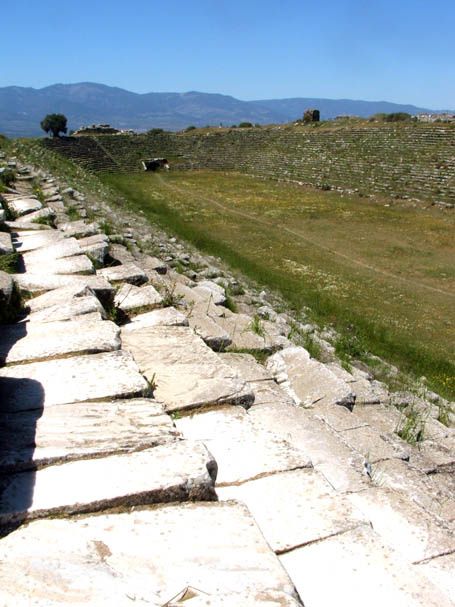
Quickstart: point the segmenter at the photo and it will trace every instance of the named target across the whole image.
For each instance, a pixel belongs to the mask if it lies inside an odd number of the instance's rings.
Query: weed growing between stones
[[[240,354],[248,354],[253,356],[256,360],[260,364],[264,365],[270,355],[270,351],[253,349],[241,348],[233,348],[229,347],[229,353]]]
[[[74,221],[80,219],[81,217],[79,210],[73,205],[66,207],[66,212],[68,216],[70,221]]]
[[[257,314],[255,314],[252,319],[249,325],[249,329],[254,333],[259,336],[263,338],[265,338],[265,331],[261,317]]]
[[[424,440],[425,425],[428,415],[423,414],[414,406],[404,414],[403,413],[397,428],[395,431],[400,438],[411,445],[415,446]]]
[[[176,283],[172,283],[171,287],[165,286],[163,291],[161,294],[163,299],[162,302],[162,307],[173,307],[181,305],[183,297],[175,293]]]
[[[55,228],[55,224],[53,218],[49,216],[42,216],[44,217],[39,217],[33,220],[32,221],[31,223],[43,225],[47,225],[51,227]]]
[[[18,253],[10,253],[8,254],[0,255],[0,271],[12,274],[18,272],[19,263],[20,257]]]

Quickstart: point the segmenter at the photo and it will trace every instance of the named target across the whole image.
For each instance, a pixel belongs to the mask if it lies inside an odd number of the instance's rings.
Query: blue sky
[[[229,94],[244,100],[293,97],[316,97],[385,100],[439,109],[455,109],[455,0],[374,0],[311,0],[230,0],[129,0],[2,0],[2,31],[0,37],[0,86],[16,85],[40,88],[50,84],[89,81],[122,87],[137,92],[182,92],[192,90]]]

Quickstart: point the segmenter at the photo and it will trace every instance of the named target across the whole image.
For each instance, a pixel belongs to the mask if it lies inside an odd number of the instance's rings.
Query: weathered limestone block
[[[27,214],[27,216],[23,218],[25,219],[29,222],[34,222],[39,219],[47,218],[51,219],[55,217],[55,213],[52,209],[48,207],[45,207],[35,211]]]
[[[152,309],[160,306],[163,300],[160,295],[153,286],[149,285],[141,287],[138,287],[132,284],[123,284],[117,292],[114,298],[114,304],[123,311],[133,311],[139,308]]]
[[[147,282],[148,279],[143,270],[133,263],[130,263],[121,265],[105,268],[96,271],[100,277],[103,277],[112,282],[125,282],[130,284],[139,286]]]
[[[128,353],[121,351],[111,352],[51,361],[12,366],[0,369],[0,413],[39,409],[48,406],[76,402],[114,398],[114,399],[146,395],[149,391],[149,386],[138,370],[136,364]]]
[[[58,224],[58,229],[63,232],[66,237],[72,236],[81,238],[91,236],[97,233],[99,229],[98,223],[87,224],[84,220],[75,220],[77,221],[72,221]]]
[[[124,401],[118,401],[79,403],[71,403],[45,409],[0,415],[0,469],[2,473],[27,469],[84,458],[95,455],[109,455],[115,453],[138,451],[176,440],[179,435],[170,417],[164,413],[164,406],[151,399],[132,399]]]
[[[37,521],[12,533],[0,542],[0,575],[3,582],[0,588],[0,601],[6,605],[28,606],[31,602],[38,607],[59,607],[70,600],[77,605],[114,605],[124,607],[132,603],[160,607],[190,587],[201,590],[216,602],[219,597],[241,596],[244,592],[265,597],[263,604],[272,607],[294,605],[288,601],[267,603],[267,596],[288,596],[290,600],[296,595],[288,576],[271,550],[245,507],[232,502],[176,505],[118,514],[101,515],[80,519]]]
[[[11,236],[9,233],[3,232],[0,231],[0,255],[7,254],[9,254],[13,252],[13,246]]]
[[[25,268],[42,265],[41,267],[46,267],[48,263],[54,262],[60,259],[82,254],[82,249],[79,242],[74,238],[69,238],[67,239],[61,239],[57,242],[23,254]]]
[[[377,431],[369,426],[364,426],[343,431],[340,435],[342,440],[371,463],[388,459],[396,458],[409,461],[410,451],[405,442],[400,440],[399,437],[393,436],[382,435]]]
[[[80,274],[85,275],[90,274],[94,274],[95,272],[92,262],[86,255],[77,255],[70,257],[65,257],[61,259],[55,259],[45,263],[45,268],[49,274],[64,275],[69,275]],[[35,263],[26,263],[25,268],[26,272],[35,273],[40,273],[43,268],[43,263],[39,261]]]
[[[303,547],[282,555],[280,559],[294,582],[305,607],[327,607],[327,605],[348,605],[352,607],[363,607],[367,604],[372,607],[382,607],[386,604],[391,605],[411,607],[449,607],[451,601],[429,579],[417,575],[412,565],[408,565],[393,552],[384,547],[380,537],[369,527],[365,526]],[[326,576],[330,570],[330,581]]]
[[[424,576],[432,581],[439,589],[439,590],[444,592],[452,602],[452,604],[455,604],[455,586],[453,582],[453,573],[455,570],[455,553],[453,552],[450,554],[443,556],[418,564],[414,568],[417,576],[425,575]]]
[[[16,221],[5,221],[5,225],[12,234],[19,234],[20,232],[41,231],[51,231],[52,229],[49,225],[36,223],[32,223],[25,220],[25,217]]]
[[[63,233],[57,230],[41,230],[43,229],[35,230],[26,230],[14,233],[14,242],[15,248],[18,252],[22,253],[30,251],[54,244],[59,241],[64,239]],[[41,229],[44,226],[40,226]]]
[[[220,499],[236,499],[246,504],[272,549],[278,553],[285,552],[299,546],[316,541],[350,530],[363,523],[368,523],[368,519],[344,496],[337,495],[331,486],[320,474],[313,470],[294,470],[264,477],[238,485],[217,488],[217,493]]]
[[[9,474],[2,479],[3,489],[0,499],[0,525],[65,513],[94,512],[114,507],[123,507],[172,501],[205,500],[215,500],[214,484],[216,476],[216,462],[201,442],[179,441],[131,453],[74,461],[44,468],[37,471],[27,471]]]
[[[364,472],[364,458],[345,444],[337,434],[333,432],[321,421],[315,418],[310,411],[295,406],[283,405],[279,403],[252,407],[249,411],[249,416],[253,419],[256,426],[275,433],[303,451],[310,458],[315,469],[321,473],[338,492],[359,491],[369,486],[370,481]]]
[[[147,273],[150,280],[150,275],[153,275],[155,272],[162,275],[167,273],[168,267],[165,262],[155,257],[146,255],[141,258],[141,265],[146,273]]]
[[[33,322],[3,326],[0,341],[0,364],[9,364],[38,361],[47,359],[117,350],[120,349],[119,329],[112,321],[86,322],[82,328],[77,322],[69,321],[43,323]]]
[[[432,558],[455,551],[455,535],[437,523],[427,512],[399,493],[382,487],[374,487],[366,491],[350,494],[348,500],[367,517],[376,533],[386,542],[389,547],[395,550],[409,563],[417,562]]]
[[[254,401],[254,395],[233,370],[222,362],[218,357],[190,328],[170,326],[140,327],[123,330],[121,335],[123,347],[131,352],[145,376],[156,384],[155,397],[165,403],[167,410],[171,411],[225,403],[249,406]]]
[[[197,310],[193,310],[188,317],[189,326],[194,330],[196,334],[200,336],[207,345],[212,349],[219,352],[224,350],[231,344],[231,340],[227,332],[213,319],[205,313]]]
[[[296,404],[308,407],[312,407],[318,404],[337,404],[352,408],[354,404],[355,397],[349,385],[344,381],[336,377],[334,373],[321,363],[311,358],[308,352],[303,347],[291,347],[285,349],[269,358],[267,365],[278,382],[283,384],[293,398]]]
[[[173,307],[168,307],[166,308],[158,309],[138,315],[132,318],[130,323],[121,328],[123,332],[135,331],[139,328],[153,327],[158,326],[188,326],[188,320],[186,316]]]
[[[38,200],[34,198],[19,198],[15,197],[17,198],[11,200],[7,200],[7,205],[10,211],[17,217],[25,215],[31,212],[36,211],[42,208],[42,203]]]
[[[31,312],[36,312],[49,307],[54,306],[63,305],[69,302],[74,298],[76,299],[88,296],[93,296],[94,292],[90,288],[85,285],[75,285],[77,286],[61,287],[47,292],[27,300],[27,306]]]
[[[180,418],[175,420],[177,429],[182,433],[184,437],[193,440],[201,440],[214,455],[218,465],[218,479],[216,483],[220,486],[243,482],[267,474],[299,468],[307,468],[312,466],[308,456],[297,447],[271,431],[267,431],[257,427],[243,408],[229,406]]]
[[[247,349],[272,351],[289,345],[288,340],[282,335],[274,324],[268,321],[256,320],[247,315],[234,313],[227,309],[223,309],[223,315],[218,318],[217,322],[228,334],[232,341],[231,348],[236,349]]]
[[[95,235],[79,239],[78,243],[82,251],[88,255],[99,264],[103,265],[109,250],[109,244],[108,237],[103,234],[97,234]]]
[[[195,287],[191,290],[196,293],[206,300],[210,300],[216,305],[223,305],[226,301],[226,297],[224,288],[217,284],[211,281],[205,280],[197,283]]]
[[[24,274],[14,274],[13,277],[15,283],[21,288],[36,293],[58,289],[62,287],[72,287],[76,289],[90,288],[102,301],[108,301],[114,298],[114,289],[104,278],[97,276],[62,275],[36,274],[26,273]]]
[[[389,402],[389,394],[385,385],[380,382],[369,379],[367,374],[353,367],[351,374],[336,363],[330,363],[325,365],[340,379],[346,382],[352,389],[356,396],[356,405],[363,404],[376,404]]]

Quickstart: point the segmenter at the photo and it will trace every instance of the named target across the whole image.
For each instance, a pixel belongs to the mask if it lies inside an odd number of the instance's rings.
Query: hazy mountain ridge
[[[342,99],[338,100],[311,98],[301,98],[242,101],[231,96],[193,91],[185,93],[152,93],[138,94],[120,88],[94,83],[78,83],[74,84],[56,84],[41,89],[13,86],[0,88],[0,132],[10,136],[34,136],[42,134],[39,123],[47,113],[64,113],[68,118],[69,129],[75,129],[83,125],[95,123],[108,123],[115,127],[142,130],[158,127],[173,130],[181,129],[191,124],[199,126],[224,124],[228,125],[244,121],[263,124],[286,122],[300,118],[306,108],[313,107],[320,109],[322,119],[329,119],[341,115],[356,115],[366,117],[379,112],[407,112],[412,113],[435,111],[410,105],[396,104],[382,101],[374,102]]]

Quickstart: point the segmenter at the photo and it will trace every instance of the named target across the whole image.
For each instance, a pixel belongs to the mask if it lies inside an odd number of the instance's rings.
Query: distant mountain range
[[[396,104],[383,101],[378,102],[308,98],[298,98],[275,100],[241,101],[230,96],[197,92],[177,93],[154,93],[138,94],[120,88],[94,83],[79,83],[75,84],[58,84],[39,89],[13,86],[0,88],[0,132],[11,137],[44,135],[39,125],[43,117],[49,113],[62,113],[67,116],[69,129],[76,129],[83,125],[98,123],[107,123],[118,128],[144,131],[155,127],[173,130],[182,129],[190,125],[199,126],[223,124],[227,126],[244,121],[262,124],[289,122],[301,117],[306,108],[316,108],[320,110],[322,119],[330,119],[340,115],[351,115],[367,117],[380,112],[407,112],[412,114],[438,111],[409,105]]]

